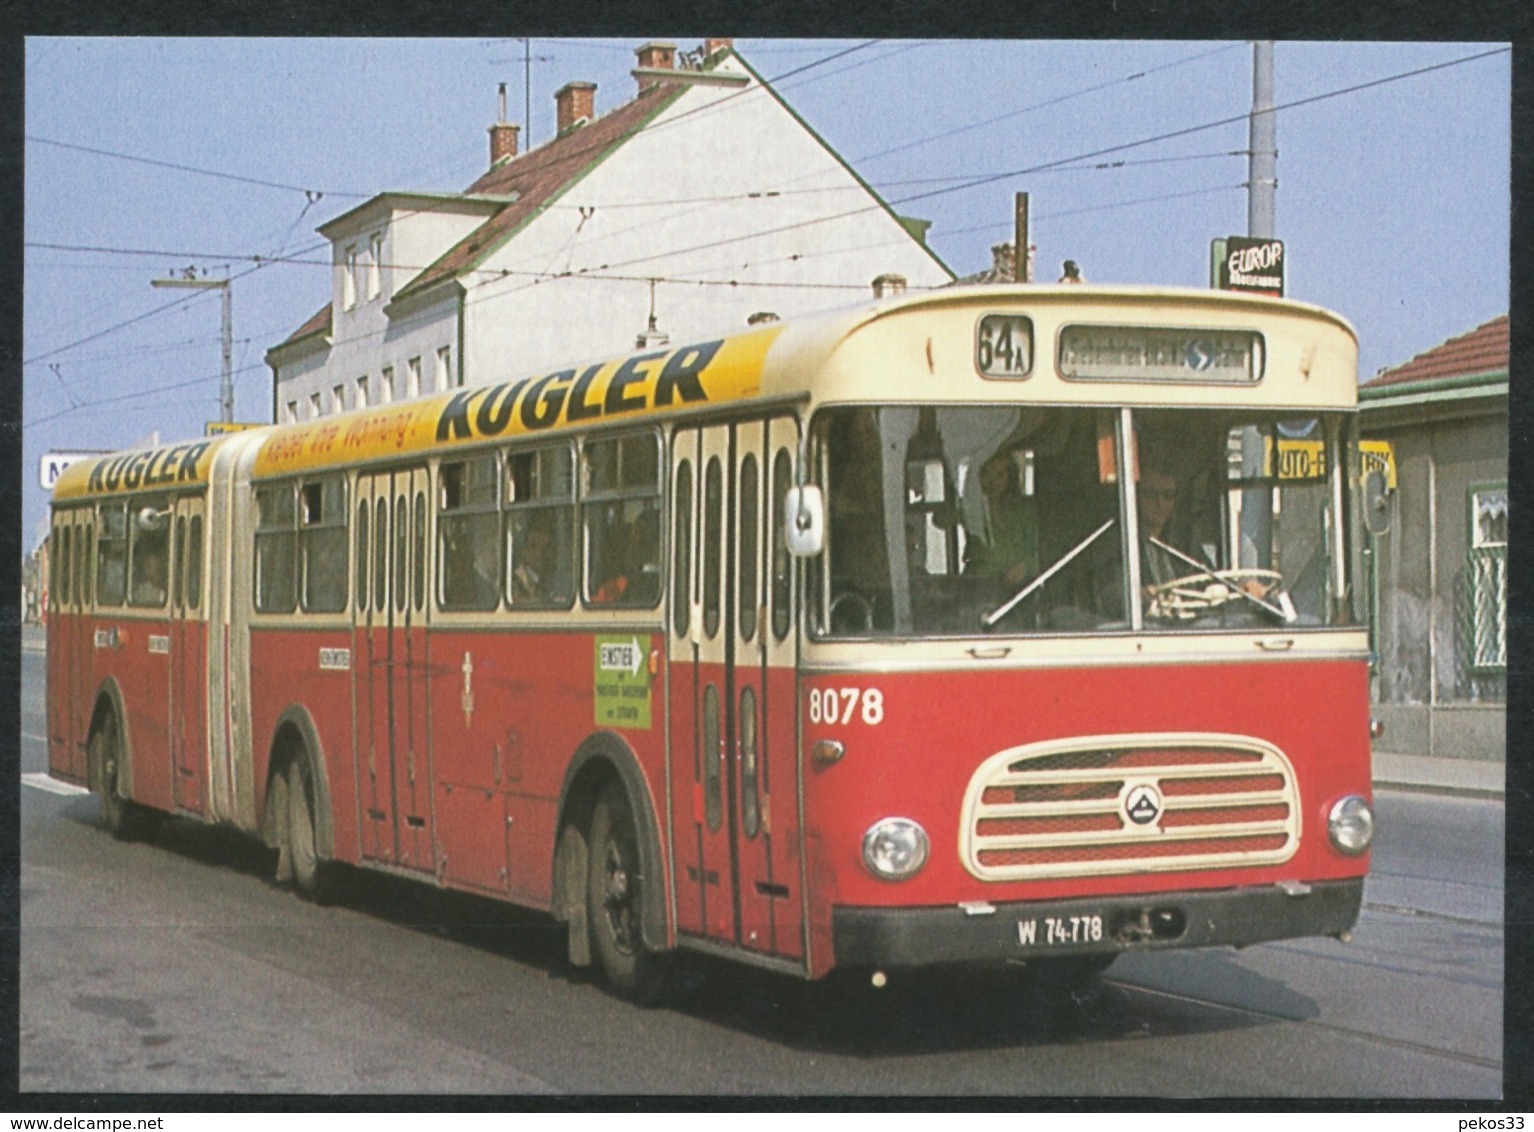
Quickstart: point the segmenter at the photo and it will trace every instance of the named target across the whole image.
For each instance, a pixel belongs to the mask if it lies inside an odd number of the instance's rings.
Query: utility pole
[[[1253,99],[1249,127],[1248,236],[1270,239],[1276,235],[1276,118],[1274,113],[1273,88],[1274,41],[1258,41],[1253,43]]]
[[[234,422],[234,395],[232,373],[232,297],[229,279],[217,279],[195,278],[194,269],[188,267],[180,278],[153,279],[151,285],[157,288],[175,288],[205,290],[217,290],[221,291],[222,309],[221,327],[222,367],[220,393],[221,421],[228,424]]]

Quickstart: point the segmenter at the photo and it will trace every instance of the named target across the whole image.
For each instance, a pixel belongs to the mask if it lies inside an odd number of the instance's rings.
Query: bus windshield
[[[1340,418],[1197,409],[1134,410],[1131,438],[1121,438],[1122,414],[1113,408],[1033,406],[906,406],[833,408],[818,414],[813,431],[817,477],[826,494],[826,551],[810,570],[810,627],[821,637],[898,637],[1273,629],[1331,625],[1347,619],[1346,602],[1338,599],[1340,524],[1332,511],[1329,475],[1340,440]],[[1133,453],[1134,482],[1121,485],[1119,454],[1123,446]]]

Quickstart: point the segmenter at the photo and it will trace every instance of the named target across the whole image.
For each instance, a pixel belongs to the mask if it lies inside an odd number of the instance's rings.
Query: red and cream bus
[[[1366,631],[1358,612],[1356,338],[1337,315],[1295,302],[1209,291],[1029,286],[950,289],[414,401],[74,464],[56,485],[48,652],[51,773],[99,792],[104,823],[117,832],[164,813],[241,828],[278,847],[278,872],[309,894],[338,879],[333,863],[373,868],[546,910],[569,927],[569,954],[636,998],[653,992],[668,953],[688,947],[800,975],[1007,962],[1096,971],[1121,952],[1347,934],[1358,914],[1371,834]]]

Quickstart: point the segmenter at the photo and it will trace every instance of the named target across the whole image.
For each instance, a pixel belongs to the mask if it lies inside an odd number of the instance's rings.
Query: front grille
[[[969,783],[961,827],[961,856],[969,872],[983,880],[1019,880],[1277,864],[1292,857],[1299,845],[1301,821],[1297,785],[1288,759],[1273,745],[1242,736],[1181,734],[1102,736],[1034,744],[1001,752],[984,762]]]

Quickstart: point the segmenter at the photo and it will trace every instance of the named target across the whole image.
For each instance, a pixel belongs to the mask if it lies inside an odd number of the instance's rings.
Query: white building
[[[321,226],[333,249],[332,301],[266,356],[274,374],[274,420],[299,420],[460,386],[503,381],[590,356],[612,355],[666,339],[679,342],[737,329],[761,311],[786,317],[859,299],[879,275],[901,275],[913,289],[946,285],[954,275],[922,241],[925,224],[897,216],[722,39],[711,39],[678,63],[675,45],[649,42],[637,49],[636,97],[599,118],[594,115],[595,84],[569,82],[556,95],[557,135],[544,146],[518,155],[516,125],[490,126],[491,168],[462,194],[385,193]]]

